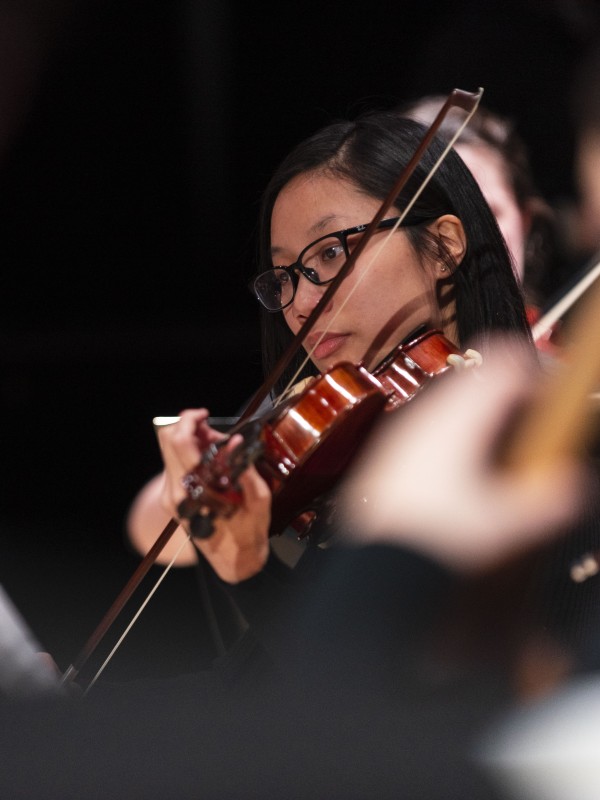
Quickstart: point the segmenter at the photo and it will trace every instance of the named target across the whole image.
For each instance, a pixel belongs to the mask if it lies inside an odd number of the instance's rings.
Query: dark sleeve
[[[236,585],[228,584],[220,578],[203,556],[199,553],[197,572],[202,603],[209,626],[213,647],[212,664],[213,672],[224,685],[242,687],[251,684],[272,669],[278,650],[277,624],[283,609],[289,607],[296,582],[294,572],[272,553],[260,574]]]
[[[249,627],[258,639],[262,639],[264,635],[264,628],[271,616],[272,609],[285,602],[295,583],[294,572],[271,552],[265,566],[256,576],[236,584],[230,584],[220,579],[203,555],[198,551],[198,575],[201,592],[215,617],[214,624],[217,628],[216,637],[222,639],[223,644],[217,646],[217,650],[227,649]]]
[[[226,585],[228,591],[249,624],[258,631],[272,615],[272,610],[275,605],[291,601],[291,596],[298,581],[298,572],[286,565],[271,551],[265,567],[256,575],[235,585]]]
[[[252,637],[278,666],[305,662],[319,664],[318,669],[338,669],[341,664],[382,658],[388,664],[392,658],[402,657],[410,647],[420,648],[423,631],[429,632],[445,596],[454,584],[452,576],[434,562],[411,551],[394,547],[372,546],[362,548],[335,546],[325,549],[314,547],[307,550],[293,571],[273,558],[259,575],[233,586],[223,586],[249,622]]]
[[[379,671],[381,666],[403,663],[410,652],[420,652],[435,626],[446,597],[452,592],[454,577],[435,562],[410,550],[388,546],[368,546],[364,547],[334,547],[327,551],[327,562],[307,576],[304,597],[287,611],[287,627],[281,626],[284,656],[292,664],[304,663],[307,671],[314,664],[319,672],[330,671],[340,675],[349,663],[354,674],[359,667],[367,676]]]

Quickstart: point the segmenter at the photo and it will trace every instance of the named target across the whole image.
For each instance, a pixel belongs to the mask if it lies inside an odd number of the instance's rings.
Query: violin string
[[[279,405],[290,393],[297,378],[312,357],[316,349],[350,299],[366,277],[371,268],[391,238],[395,233],[429,183],[478,108],[479,98],[474,106],[467,114],[465,118],[457,130],[453,135],[416,192],[402,212],[393,226],[373,254],[370,260],[358,276],[354,285],[348,293],[311,348],[307,352],[300,365],[282,392],[274,402],[275,406]]]
[[[165,567],[159,578],[129,623],[100,667],[95,674],[83,693],[85,697],[97,681],[128,634],[170,570],[183,549],[191,539],[191,534],[187,532],[187,536],[175,553],[171,560]]]

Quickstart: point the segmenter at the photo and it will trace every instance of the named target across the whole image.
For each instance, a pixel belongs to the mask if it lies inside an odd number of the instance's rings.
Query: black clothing
[[[595,500],[573,530],[499,573],[483,577],[477,586],[471,583],[463,593],[456,592],[439,600],[447,613],[450,601],[456,609],[447,625],[462,629],[460,634],[472,639],[469,648],[489,651],[487,657],[506,667],[512,655],[508,650],[520,647],[524,638],[535,636],[555,643],[557,651],[562,651],[572,670],[582,672],[600,667],[600,645],[596,624],[600,614],[600,577],[579,585],[570,578],[570,566],[582,553],[598,549],[600,528]],[[303,638],[296,628],[305,608],[312,608],[317,590],[322,599],[320,619],[311,619],[311,624],[324,625],[328,615],[328,591],[335,595],[335,589],[328,584],[333,575],[340,575],[351,552],[357,554],[352,569],[356,577],[355,593],[345,592],[345,607],[334,606],[339,616],[332,628],[353,622],[355,636],[362,641],[365,650],[371,646],[369,632],[380,623],[369,605],[369,623],[358,632],[363,584],[372,587],[378,585],[372,562],[361,554],[373,551],[341,548],[334,534],[326,549],[310,544],[293,570],[272,555],[261,573],[234,586],[221,582],[206,562],[202,567],[214,592],[227,596],[232,604],[218,623],[229,633],[229,645],[238,644],[221,653],[214,665],[227,685],[244,680],[244,670],[262,670],[281,661],[284,648],[292,647],[295,637],[303,648]],[[392,624],[388,616],[402,616],[407,612],[400,601],[380,609],[387,624]],[[412,582],[415,578],[408,570],[409,565],[419,574],[415,561],[405,555],[402,559],[402,581]],[[386,646],[382,629],[379,639],[373,646],[378,653]],[[338,647],[341,632],[331,636]],[[472,607],[472,598],[479,600],[476,608]],[[465,632],[467,618],[470,632]]]

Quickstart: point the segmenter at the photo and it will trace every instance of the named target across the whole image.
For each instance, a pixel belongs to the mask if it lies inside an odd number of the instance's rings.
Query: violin
[[[242,496],[236,486],[236,477],[252,462],[270,487],[272,498],[270,536],[279,535],[289,526],[293,526],[301,538],[307,536],[318,513],[323,495],[330,490],[346,469],[382,413],[396,410],[419,394],[432,380],[451,369],[450,355],[463,360],[462,353],[438,330],[418,330],[397,347],[370,372],[363,366],[342,362],[313,378],[302,391],[270,412],[262,419],[252,420],[237,430],[243,437],[242,443],[231,453],[216,444],[206,451],[200,464],[183,479],[188,495],[177,509],[179,517],[188,520],[192,537],[205,538],[211,534],[213,518],[218,515],[231,516],[242,502]]]

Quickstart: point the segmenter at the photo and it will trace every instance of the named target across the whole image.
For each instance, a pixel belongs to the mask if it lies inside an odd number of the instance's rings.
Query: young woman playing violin
[[[299,377],[318,373],[341,361],[362,362],[369,370],[421,326],[437,328],[461,348],[470,346],[484,352],[491,331],[511,331],[531,346],[522,296],[499,227],[475,180],[455,152],[450,152],[374,263],[368,266],[390,223],[384,221],[304,344],[311,358]],[[253,288],[263,308],[264,369],[269,372],[293,336],[297,333],[358,240],[423,137],[424,127],[393,112],[370,113],[354,121],[332,123],[296,147],[277,169],[264,194],[260,219],[260,256]],[[283,600],[319,570],[319,563],[335,556],[335,547],[323,548],[310,537],[296,568],[290,571],[275,558],[269,545],[270,493],[267,485],[252,466],[239,477],[244,503],[229,519],[217,519],[211,537],[188,543],[178,557],[179,565],[208,564],[244,616],[242,628],[250,624],[259,637],[269,637],[261,623],[279,613]],[[184,410],[177,424],[160,429],[159,438],[165,469],[136,498],[129,516],[129,538],[140,552],[146,552],[186,494],[181,479],[198,464],[202,450],[222,436],[207,425],[208,410]],[[442,149],[435,142],[398,198],[391,219],[404,209]],[[162,553],[162,561],[170,560],[184,539],[179,530]],[[368,268],[369,272],[357,291],[351,292]],[[283,388],[290,374],[282,376],[277,389]]]

